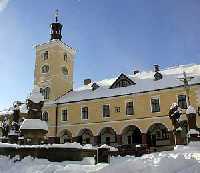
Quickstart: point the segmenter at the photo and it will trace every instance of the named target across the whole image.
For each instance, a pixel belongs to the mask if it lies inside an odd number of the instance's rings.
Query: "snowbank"
[[[21,148],[19,147],[24,148],[82,148],[82,144],[81,146],[80,144],[75,142],[73,143],[57,144],[48,144],[44,145],[46,144],[42,145],[21,145],[6,143],[1,143],[0,141],[0,147],[8,147]]]
[[[0,155],[0,172],[3,173],[56,173],[117,173],[152,173],[200,173],[200,142],[194,142],[186,146],[177,146],[174,151],[167,151],[159,153],[148,154],[141,157],[128,156],[124,157],[111,157],[111,164],[100,164],[94,165],[94,158],[86,158],[82,161],[78,161],[76,162],[72,161],[60,162],[59,163],[55,162],[50,162],[44,159],[34,159],[30,157],[27,157],[21,161],[17,161],[19,160],[17,157],[10,160],[6,157]]]
[[[118,151],[118,149],[114,147],[106,145],[107,144],[104,144],[99,147],[97,148],[109,148],[111,152],[112,151]]]

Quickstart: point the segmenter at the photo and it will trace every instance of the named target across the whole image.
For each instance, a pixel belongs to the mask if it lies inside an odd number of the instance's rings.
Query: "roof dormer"
[[[122,87],[126,87],[132,85],[133,85],[137,84],[124,74],[122,73],[110,87],[110,89],[118,88]]]

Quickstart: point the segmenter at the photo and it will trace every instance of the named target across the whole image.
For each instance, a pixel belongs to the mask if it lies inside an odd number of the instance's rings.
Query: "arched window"
[[[66,75],[64,76],[68,75],[68,71],[66,67],[64,65],[62,68],[62,71],[63,75]]]
[[[41,69],[41,72],[44,73],[48,73],[49,71],[49,65],[43,65]]]
[[[64,61],[67,62],[67,57],[68,57],[67,53],[64,53]]]
[[[50,92],[50,88],[48,87],[44,88],[46,89],[42,89],[42,94],[44,97],[44,99],[49,99]]]
[[[48,112],[45,111],[42,116],[42,120],[44,121],[48,121]]]

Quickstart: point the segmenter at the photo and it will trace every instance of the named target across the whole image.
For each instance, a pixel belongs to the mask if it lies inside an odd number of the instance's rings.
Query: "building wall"
[[[121,134],[124,128],[130,125],[134,125],[138,127],[142,133],[147,133],[148,129],[152,124],[157,123],[161,123],[165,125],[169,131],[173,129],[171,122],[168,116],[169,108],[173,102],[177,102],[177,96],[181,94],[186,94],[185,89],[182,87],[177,88],[138,94],[135,94],[127,96],[114,97],[101,99],[96,99],[88,101],[84,101],[73,103],[69,103],[58,105],[58,128],[57,135],[59,136],[65,129],[71,132],[73,137],[77,137],[81,129],[87,128],[91,130],[94,136],[98,135],[104,127],[111,127],[117,134]],[[50,126],[49,135],[54,136],[54,129],[56,128],[51,125],[55,125],[55,108],[48,107],[47,109],[50,115],[49,118],[49,128]],[[200,105],[197,99],[196,90],[200,90],[200,86],[192,86],[190,92],[190,101],[192,105],[196,108]],[[158,96],[160,99],[160,112],[156,113],[151,113],[151,107],[150,100],[152,96]],[[125,112],[125,103],[129,100],[133,100],[134,104],[134,115],[127,116]],[[110,104],[110,118],[103,118],[102,113],[102,104]],[[87,106],[89,114],[89,120],[81,120],[81,106]],[[68,121],[62,122],[61,117],[62,109],[67,109],[68,113]],[[116,113],[115,111],[115,107],[120,107],[120,112]],[[197,116],[197,123],[200,127],[200,116]],[[186,119],[185,114],[181,119],[183,120]],[[185,111],[183,109],[183,114]]]

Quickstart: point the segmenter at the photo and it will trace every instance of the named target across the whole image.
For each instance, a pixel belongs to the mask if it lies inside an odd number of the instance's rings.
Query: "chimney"
[[[134,75],[140,72],[139,70],[134,70]]]
[[[84,79],[84,85],[87,85],[91,83],[91,79],[87,78],[89,79]]]
[[[159,67],[161,67],[157,64],[155,64],[154,67],[154,71],[156,72],[160,71]]]

